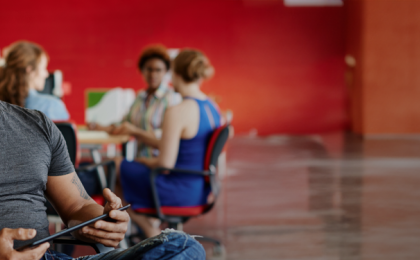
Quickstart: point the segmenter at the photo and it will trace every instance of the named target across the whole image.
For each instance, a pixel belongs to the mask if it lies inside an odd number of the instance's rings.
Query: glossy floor
[[[193,220],[185,224],[184,228],[188,233],[212,236],[221,239],[226,247],[227,259],[306,259],[341,259],[345,260],[362,259],[420,259],[420,137],[416,136],[405,137],[391,136],[366,139],[340,134],[332,134],[321,136],[281,136],[265,138],[235,138],[229,141],[227,161],[227,176],[223,181],[223,193],[218,201],[217,207],[209,214]]]
[[[272,259],[327,260],[373,260],[420,259],[420,136],[386,136],[362,140],[358,137],[341,134],[307,136],[281,136],[262,138],[237,137],[229,140],[227,154],[227,173],[222,182],[222,193],[215,208],[208,214],[187,222],[184,226],[184,230],[191,234],[210,236],[221,240],[226,248],[226,259],[235,260],[268,260]]]

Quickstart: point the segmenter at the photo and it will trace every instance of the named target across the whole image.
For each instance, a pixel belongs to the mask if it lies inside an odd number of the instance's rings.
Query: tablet
[[[109,214],[107,213],[77,225],[67,229],[65,229],[61,231],[49,236],[36,241],[24,246],[21,246],[15,250],[19,251],[23,250],[29,247],[35,247],[44,243],[52,240],[61,236],[72,232],[82,228],[88,225],[95,223],[96,221],[104,219],[110,222],[111,222],[115,221],[113,219],[109,218]],[[118,209],[116,210],[123,211],[130,207],[131,206],[130,204],[125,206]]]

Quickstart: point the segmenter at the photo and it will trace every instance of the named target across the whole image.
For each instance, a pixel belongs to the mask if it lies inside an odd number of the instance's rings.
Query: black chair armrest
[[[80,167],[75,170],[80,171],[90,171],[95,169],[101,166],[109,166],[111,165],[115,167],[115,162],[112,160],[107,160],[109,161],[104,161],[99,163],[95,163]]]
[[[112,247],[107,247],[101,244],[97,243],[90,243],[79,240],[76,239],[70,236],[64,236],[53,240],[53,243],[56,244],[60,244],[79,245],[88,246],[92,247],[95,251],[97,253],[106,253],[111,251],[115,249]]]
[[[165,174],[166,171],[192,175],[209,176],[210,180],[212,191],[216,197],[218,194],[218,190],[215,175],[215,168],[211,166],[210,170],[197,171],[197,170],[169,168],[160,167],[158,168],[152,169],[152,170],[150,174],[151,188],[154,202],[156,209],[157,215],[161,220],[165,220],[166,216],[162,213],[161,208],[160,202],[158,194],[155,180],[158,174]]]
[[[215,174],[213,172],[204,170],[202,171],[193,170],[185,169],[169,168],[159,167],[152,170],[151,175],[165,174],[163,172],[167,171],[180,173],[197,175],[208,176]]]
[[[108,170],[107,177],[107,182],[108,188],[112,191],[116,190],[115,189],[116,177],[116,170],[115,163],[113,160],[110,160],[102,162],[93,164],[77,168],[76,171],[77,172],[87,171],[88,172],[96,169],[101,166],[107,166]]]

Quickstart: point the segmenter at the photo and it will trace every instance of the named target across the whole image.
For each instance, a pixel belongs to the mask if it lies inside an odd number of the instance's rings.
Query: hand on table
[[[119,242],[124,239],[125,234],[128,226],[129,216],[126,211],[121,211],[115,210],[123,206],[122,205],[121,199],[118,197],[107,188],[103,190],[103,195],[107,202],[104,208],[104,214],[109,212],[111,218],[117,222],[109,222],[102,220],[97,221],[91,226],[85,227],[81,230],[79,230],[79,234],[87,238],[104,245],[114,247],[118,246]]]
[[[116,135],[134,135],[138,130],[138,128],[132,124],[128,122],[124,122],[119,126],[114,128],[111,132],[111,134]]]
[[[5,228],[0,231],[0,259],[9,260],[39,260],[44,255],[46,251],[49,247],[49,243],[47,242],[42,244],[35,248],[29,248],[21,252],[17,251],[13,249],[13,240],[28,240],[34,238],[36,234],[36,230],[32,229],[22,229],[24,228],[14,229]]]
[[[97,131],[104,131],[108,133],[109,134],[113,133],[112,132],[116,127],[115,125],[103,126],[100,125],[96,123],[92,122],[93,123],[89,123],[86,125],[88,130]]]
[[[86,126],[88,130],[96,130],[98,126],[96,123],[92,122],[91,123],[87,123]]]

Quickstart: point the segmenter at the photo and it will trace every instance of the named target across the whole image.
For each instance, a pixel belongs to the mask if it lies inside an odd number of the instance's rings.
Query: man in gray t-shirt
[[[34,260],[45,259],[68,260],[72,257],[50,250],[46,251],[50,244],[46,243],[36,248],[21,252],[12,249],[29,242],[49,235],[44,194],[57,211],[65,224],[70,227],[108,212],[116,222],[98,221],[92,226],[86,227],[73,233],[76,238],[86,241],[95,242],[114,247],[124,238],[129,218],[127,213],[115,210],[122,206],[121,200],[108,189],[104,190],[103,195],[108,202],[103,208],[89,197],[76,174],[69,158],[65,142],[61,134],[53,122],[40,112],[19,107],[0,101],[0,255],[0,259],[17,259]],[[205,259],[205,252],[202,246],[190,236],[180,231],[165,230],[159,236],[151,238],[128,249],[114,250],[104,254],[83,257],[84,260],[139,259],[173,259]]]
[[[104,192],[104,196],[108,202],[105,208],[97,204],[87,195],[76,174],[69,158],[65,140],[53,122],[40,112],[23,108],[0,101],[0,231],[0,243],[3,235],[8,236],[10,229],[24,228],[36,229],[36,235],[21,236],[27,231],[22,230],[19,237],[19,231],[9,239],[26,238],[33,238],[28,241],[14,240],[14,248],[49,235],[44,193],[60,215],[66,225],[73,226],[122,206],[121,201],[117,196],[107,189]],[[101,221],[96,222],[95,227],[84,229],[90,231],[86,234],[81,230],[73,234],[79,239],[98,242],[108,246],[116,246],[124,237],[129,217],[127,213],[115,210],[111,212],[115,217],[116,223]],[[4,248],[0,244],[0,252]],[[0,256],[2,260],[2,251]]]
[[[46,212],[44,193],[46,189],[47,180],[49,176],[60,176],[74,173],[73,165],[69,158],[64,138],[54,124],[38,111],[24,110],[17,107],[0,103],[0,206],[0,228],[34,228],[38,231],[35,239],[48,236],[48,222]],[[28,242],[15,241],[15,247]]]

